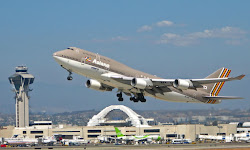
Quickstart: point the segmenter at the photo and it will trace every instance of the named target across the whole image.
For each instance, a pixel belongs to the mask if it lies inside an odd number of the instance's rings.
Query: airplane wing
[[[155,95],[157,93],[164,94],[162,93],[172,91],[166,86],[170,86],[173,85],[174,79],[147,79],[150,80],[152,82],[153,82],[154,86],[150,88],[146,88],[145,91],[153,95]],[[120,75],[104,74],[101,76],[107,77],[121,83],[126,84],[131,86],[131,88],[135,88],[131,85],[131,83],[134,78],[135,77],[129,77]],[[125,92],[126,95],[128,95],[130,94]]]
[[[241,97],[229,96],[204,96],[204,98],[212,100],[224,100],[237,99],[245,99]]]
[[[244,75],[239,75],[241,76],[226,78],[213,78],[197,79],[182,79],[180,80],[184,80],[190,83],[192,83],[192,84],[195,88],[202,87],[203,84],[207,84],[221,82],[231,81],[236,80],[240,80],[246,76]],[[152,79],[152,82],[155,84],[153,85],[163,86],[167,86],[172,85],[179,79]]]
[[[187,84],[186,83],[193,88],[198,88],[202,87],[203,84],[208,84],[213,83],[230,81],[237,80],[241,80],[246,75],[241,75],[236,77],[224,78],[214,78],[196,79],[153,79],[137,78],[122,76],[118,76],[120,75],[112,76],[111,74],[110,78],[122,83],[124,83],[130,85],[131,85],[132,80],[138,79],[148,81],[146,82],[150,84],[150,86],[144,88],[147,89],[151,89],[165,87],[172,86],[176,87],[176,84],[178,84],[181,82],[186,82],[183,84]]]
[[[175,79],[150,79],[154,84],[154,86],[168,86],[173,85],[173,81],[174,83]],[[134,77],[130,77],[117,75],[111,75],[113,76],[109,76],[110,78],[119,82],[123,83],[127,83],[127,84],[131,85],[131,81],[135,78]],[[103,75],[101,76],[105,76],[107,75]],[[142,79],[144,78],[139,78]]]
[[[104,77],[110,78],[118,82],[123,83],[129,85],[130,85],[133,78],[134,77],[130,77],[119,75],[115,75],[107,73],[100,75]]]

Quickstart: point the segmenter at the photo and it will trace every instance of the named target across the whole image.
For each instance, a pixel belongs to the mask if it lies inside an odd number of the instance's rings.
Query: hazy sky
[[[122,104],[134,109],[148,109],[153,110],[166,109],[177,109],[224,108],[242,108],[246,109],[250,108],[249,80],[250,68],[250,1],[245,0],[237,1],[224,0],[196,1],[156,1],[136,0],[121,1],[117,0],[109,1],[79,1],[47,0],[40,1],[28,0],[18,1],[0,1],[0,44],[1,48],[0,63],[1,67],[0,78],[0,88],[1,92],[0,103],[0,112],[14,113],[14,95],[11,91],[11,86],[8,81],[8,77],[13,74],[16,66],[21,65],[27,65],[29,72],[35,76],[35,82],[30,88],[34,89],[31,93],[30,107],[33,112],[43,111],[52,112],[72,111],[94,109],[100,110],[107,106],[114,104]],[[229,100],[217,105],[176,103],[147,98],[147,103],[132,103],[127,96],[124,102],[118,102],[116,95],[116,90],[112,92],[100,92],[88,89],[84,85],[87,78],[74,74],[74,81],[66,81],[68,73],[55,62],[52,57],[52,53],[71,46],[77,47],[101,54],[121,62],[136,69],[165,78],[201,78],[205,77],[219,68],[226,67],[232,69],[231,76],[242,74],[248,75],[242,81],[227,82],[219,95],[246,97],[244,100]]]

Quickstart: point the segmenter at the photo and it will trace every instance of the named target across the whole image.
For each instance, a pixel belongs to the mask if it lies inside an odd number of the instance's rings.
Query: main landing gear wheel
[[[122,93],[123,92],[121,92],[117,94],[118,100],[119,101],[121,102],[122,100],[123,102]]]
[[[122,97],[122,93],[118,93],[117,95],[118,99],[120,97]]]
[[[137,97],[130,97],[130,100],[137,103],[137,102],[141,101],[142,102],[146,102],[146,100],[143,94],[141,93],[139,93],[135,96]]]
[[[134,102],[139,102],[139,99],[135,97],[130,97],[130,100]]]
[[[134,98],[134,102],[136,103],[140,101],[139,100],[138,98]]]
[[[146,99],[144,98],[139,100],[142,102],[146,102]]]
[[[143,94],[141,93],[139,94],[138,95],[138,99],[142,102],[146,102],[146,100]]]
[[[119,96],[118,101],[123,101],[123,99],[124,98],[120,97]]]

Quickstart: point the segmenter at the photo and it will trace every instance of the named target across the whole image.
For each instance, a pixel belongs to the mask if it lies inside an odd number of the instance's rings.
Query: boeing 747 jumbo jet
[[[73,72],[91,79],[86,81],[86,87],[96,90],[101,91],[111,91],[115,88],[119,89],[118,90],[117,95],[119,101],[123,101],[123,94],[130,96],[130,100],[136,102],[140,101],[142,102],[146,102],[145,96],[149,96],[158,99],[168,101],[176,102],[195,103],[199,103],[216,104],[221,103],[221,100],[234,99],[242,99],[241,97],[225,96],[218,96],[219,92],[226,81],[240,80],[246,75],[242,75],[235,77],[228,77],[231,71],[226,68],[221,68],[216,71],[210,75],[203,79],[163,79],[156,76],[145,73],[131,68],[127,66],[109,58],[78,48],[74,47],[70,47],[66,49],[55,53],[54,52],[53,56],[56,61],[62,68],[66,69],[69,73],[68,80],[73,80],[72,76],[71,76]]]

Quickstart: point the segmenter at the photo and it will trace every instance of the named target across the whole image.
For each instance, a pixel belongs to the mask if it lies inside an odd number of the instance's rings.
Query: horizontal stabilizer
[[[240,80],[244,78],[246,76],[243,74],[234,78],[237,80]]]
[[[246,76],[244,75],[240,75],[236,77],[232,77],[228,78],[227,77],[223,78],[212,78],[198,79],[191,79],[191,80],[195,85],[196,83],[196,82],[200,84],[207,84],[212,83],[223,82],[227,81],[240,80]]]
[[[245,99],[241,97],[231,96],[205,96],[203,97],[211,100],[224,100],[237,99]]]

